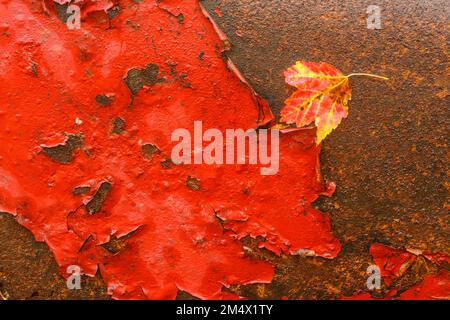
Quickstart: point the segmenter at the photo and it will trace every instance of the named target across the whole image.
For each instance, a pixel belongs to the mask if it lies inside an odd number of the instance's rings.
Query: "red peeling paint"
[[[225,45],[195,0],[150,1],[119,1],[120,12],[109,21],[106,10],[117,4],[110,1],[74,1],[82,6],[83,18],[80,30],[70,30],[57,18],[53,1],[1,0],[0,8],[0,210],[14,214],[19,222],[31,230],[38,241],[45,241],[52,250],[64,276],[67,265],[80,265],[84,274],[94,275],[99,267],[111,296],[120,299],[173,299],[181,289],[203,299],[236,297],[222,290],[229,285],[271,282],[274,272],[272,264],[247,257],[239,240],[246,236],[260,237],[260,246],[276,253],[316,255],[328,258],[337,257],[341,244],[332,236],[329,216],[310,207],[320,194],[331,194],[321,180],[318,160],[320,147],[315,146],[313,129],[282,133],[280,173],[274,176],[260,176],[259,166],[243,165],[174,165],[169,158],[172,148],[171,133],[179,127],[192,131],[194,120],[202,120],[204,128],[218,128],[223,132],[228,128],[254,128],[273,119],[267,104],[237,75],[234,66],[221,58]]]
[[[387,285],[389,289],[383,298],[373,298],[371,294],[367,292],[361,292],[349,297],[342,297],[343,300],[400,299],[411,300],[429,300],[433,299],[446,300],[450,300],[450,272],[445,268],[444,264],[448,264],[450,260],[450,256],[442,253],[428,253],[417,250],[409,250],[397,249],[378,243],[374,243],[370,248],[370,252],[376,265],[379,267],[383,281]],[[399,293],[397,289],[390,286],[398,279],[403,276],[420,255],[442,268],[436,273],[425,275],[422,281],[408,288],[404,291]]]
[[[370,252],[376,265],[380,268],[381,275],[384,281],[388,285],[390,285],[394,279],[401,276],[410,266],[414,261],[417,257],[415,255],[409,252],[400,250],[376,243],[370,247]]]
[[[410,288],[406,291],[400,295],[399,300],[428,300],[432,299],[441,300],[450,300],[450,271],[442,269],[438,274],[429,275],[425,276],[422,282]]]

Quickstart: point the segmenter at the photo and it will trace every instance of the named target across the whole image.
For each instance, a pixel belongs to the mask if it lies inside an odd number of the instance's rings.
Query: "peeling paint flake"
[[[450,300],[450,273],[448,268],[450,257],[443,253],[428,253],[421,250],[413,249],[400,249],[394,248],[378,243],[371,244],[370,250],[374,263],[379,269],[383,282],[386,287],[382,290],[380,289],[372,295],[368,292],[363,292],[355,293],[353,296],[341,298],[348,300],[395,299],[420,300]]]

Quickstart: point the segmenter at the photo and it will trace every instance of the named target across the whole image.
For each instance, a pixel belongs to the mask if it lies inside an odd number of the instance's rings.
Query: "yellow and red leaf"
[[[348,103],[351,98],[351,90],[348,79],[352,76],[367,76],[385,80],[389,80],[386,77],[364,73],[354,73],[349,75],[345,75],[335,67],[327,63],[321,62],[316,62],[298,61],[296,64],[287,69],[284,74],[286,83],[297,88],[297,91],[292,94],[285,102],[285,106],[281,111],[281,121],[288,125],[295,124],[298,128],[307,126],[313,123],[317,127],[316,138],[316,143],[320,144],[332,130],[336,129],[342,120],[348,116]]]
[[[295,123],[297,127],[303,127],[313,123],[317,128],[316,144],[320,144],[327,135],[338,126],[343,118],[347,117],[348,113],[348,102],[351,98],[351,90],[349,84],[348,77],[344,75],[336,68],[329,64],[321,62],[320,63],[299,61],[293,66],[287,69],[285,73],[286,82],[298,89],[294,94],[285,101],[285,106],[281,112],[281,121],[291,124]]]

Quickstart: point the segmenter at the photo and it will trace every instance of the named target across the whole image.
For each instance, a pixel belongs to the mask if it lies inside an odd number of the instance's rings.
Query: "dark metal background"
[[[257,254],[277,265],[277,274],[272,284],[247,286],[229,289],[254,298],[334,298],[365,289],[367,265],[373,264],[368,250],[371,243],[378,242],[397,248],[412,248],[450,254],[449,241],[449,161],[448,138],[450,130],[449,107],[448,23],[450,16],[450,8],[446,0],[349,1],[257,0],[208,0],[202,2],[234,45],[229,55],[259,94],[268,100],[277,114],[292,89],[285,85],[282,72],[297,60],[323,61],[333,64],[345,73],[368,72],[391,77],[388,82],[365,78],[352,78],[353,98],[350,105],[350,116],[325,140],[322,156],[322,169],[325,180],[337,182],[337,190],[333,197],[320,199],[315,203],[318,208],[331,213],[334,234],[344,245],[337,259],[290,257],[277,257],[256,249]],[[11,298],[106,298],[105,289],[101,278],[84,279],[83,289],[68,291],[63,280],[57,274],[57,267],[46,245],[34,242],[31,234],[7,215],[0,215],[0,290],[9,294]],[[433,267],[420,258],[397,286],[401,291],[422,279]],[[382,8],[382,30],[366,29],[366,9],[372,3]]]

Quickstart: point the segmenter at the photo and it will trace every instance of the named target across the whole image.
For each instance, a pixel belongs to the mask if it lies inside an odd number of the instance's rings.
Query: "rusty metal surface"
[[[255,249],[255,254],[271,261],[278,267],[273,284],[239,287],[230,290],[255,298],[335,298],[365,289],[367,265],[373,264],[368,250],[371,243],[378,242],[397,248],[410,248],[449,253],[448,205],[450,184],[448,163],[449,103],[448,29],[449,9],[447,1],[377,1],[382,10],[382,30],[366,29],[366,9],[372,1],[356,1],[240,0],[207,1],[203,2],[209,12],[229,38],[233,46],[228,54],[259,94],[268,100],[276,115],[291,91],[284,83],[282,71],[299,59],[330,62],[345,73],[369,72],[390,77],[390,82],[379,82],[364,78],[352,79],[353,97],[350,106],[350,115],[325,141],[322,154],[322,169],[325,179],[336,182],[338,191],[330,198],[321,198],[316,203],[317,207],[332,214],[333,233],[344,244],[341,253],[333,260],[311,257],[278,257]],[[63,281],[57,274],[57,267],[48,248],[43,244],[34,242],[30,233],[13,221],[12,217],[1,215],[0,220],[0,290],[8,292],[11,298],[105,298],[105,290],[100,278],[88,279],[82,291],[68,292]],[[428,267],[420,259],[409,273],[403,289],[421,280]],[[246,241],[246,245],[253,246],[251,239]]]
[[[44,243],[36,243],[31,233],[26,229],[18,224],[12,216],[8,214],[0,213],[0,291],[2,295],[10,299],[109,299],[102,279],[99,274],[93,278],[83,276],[81,283],[81,290],[68,290],[65,281],[58,273],[58,267],[50,250]]]

